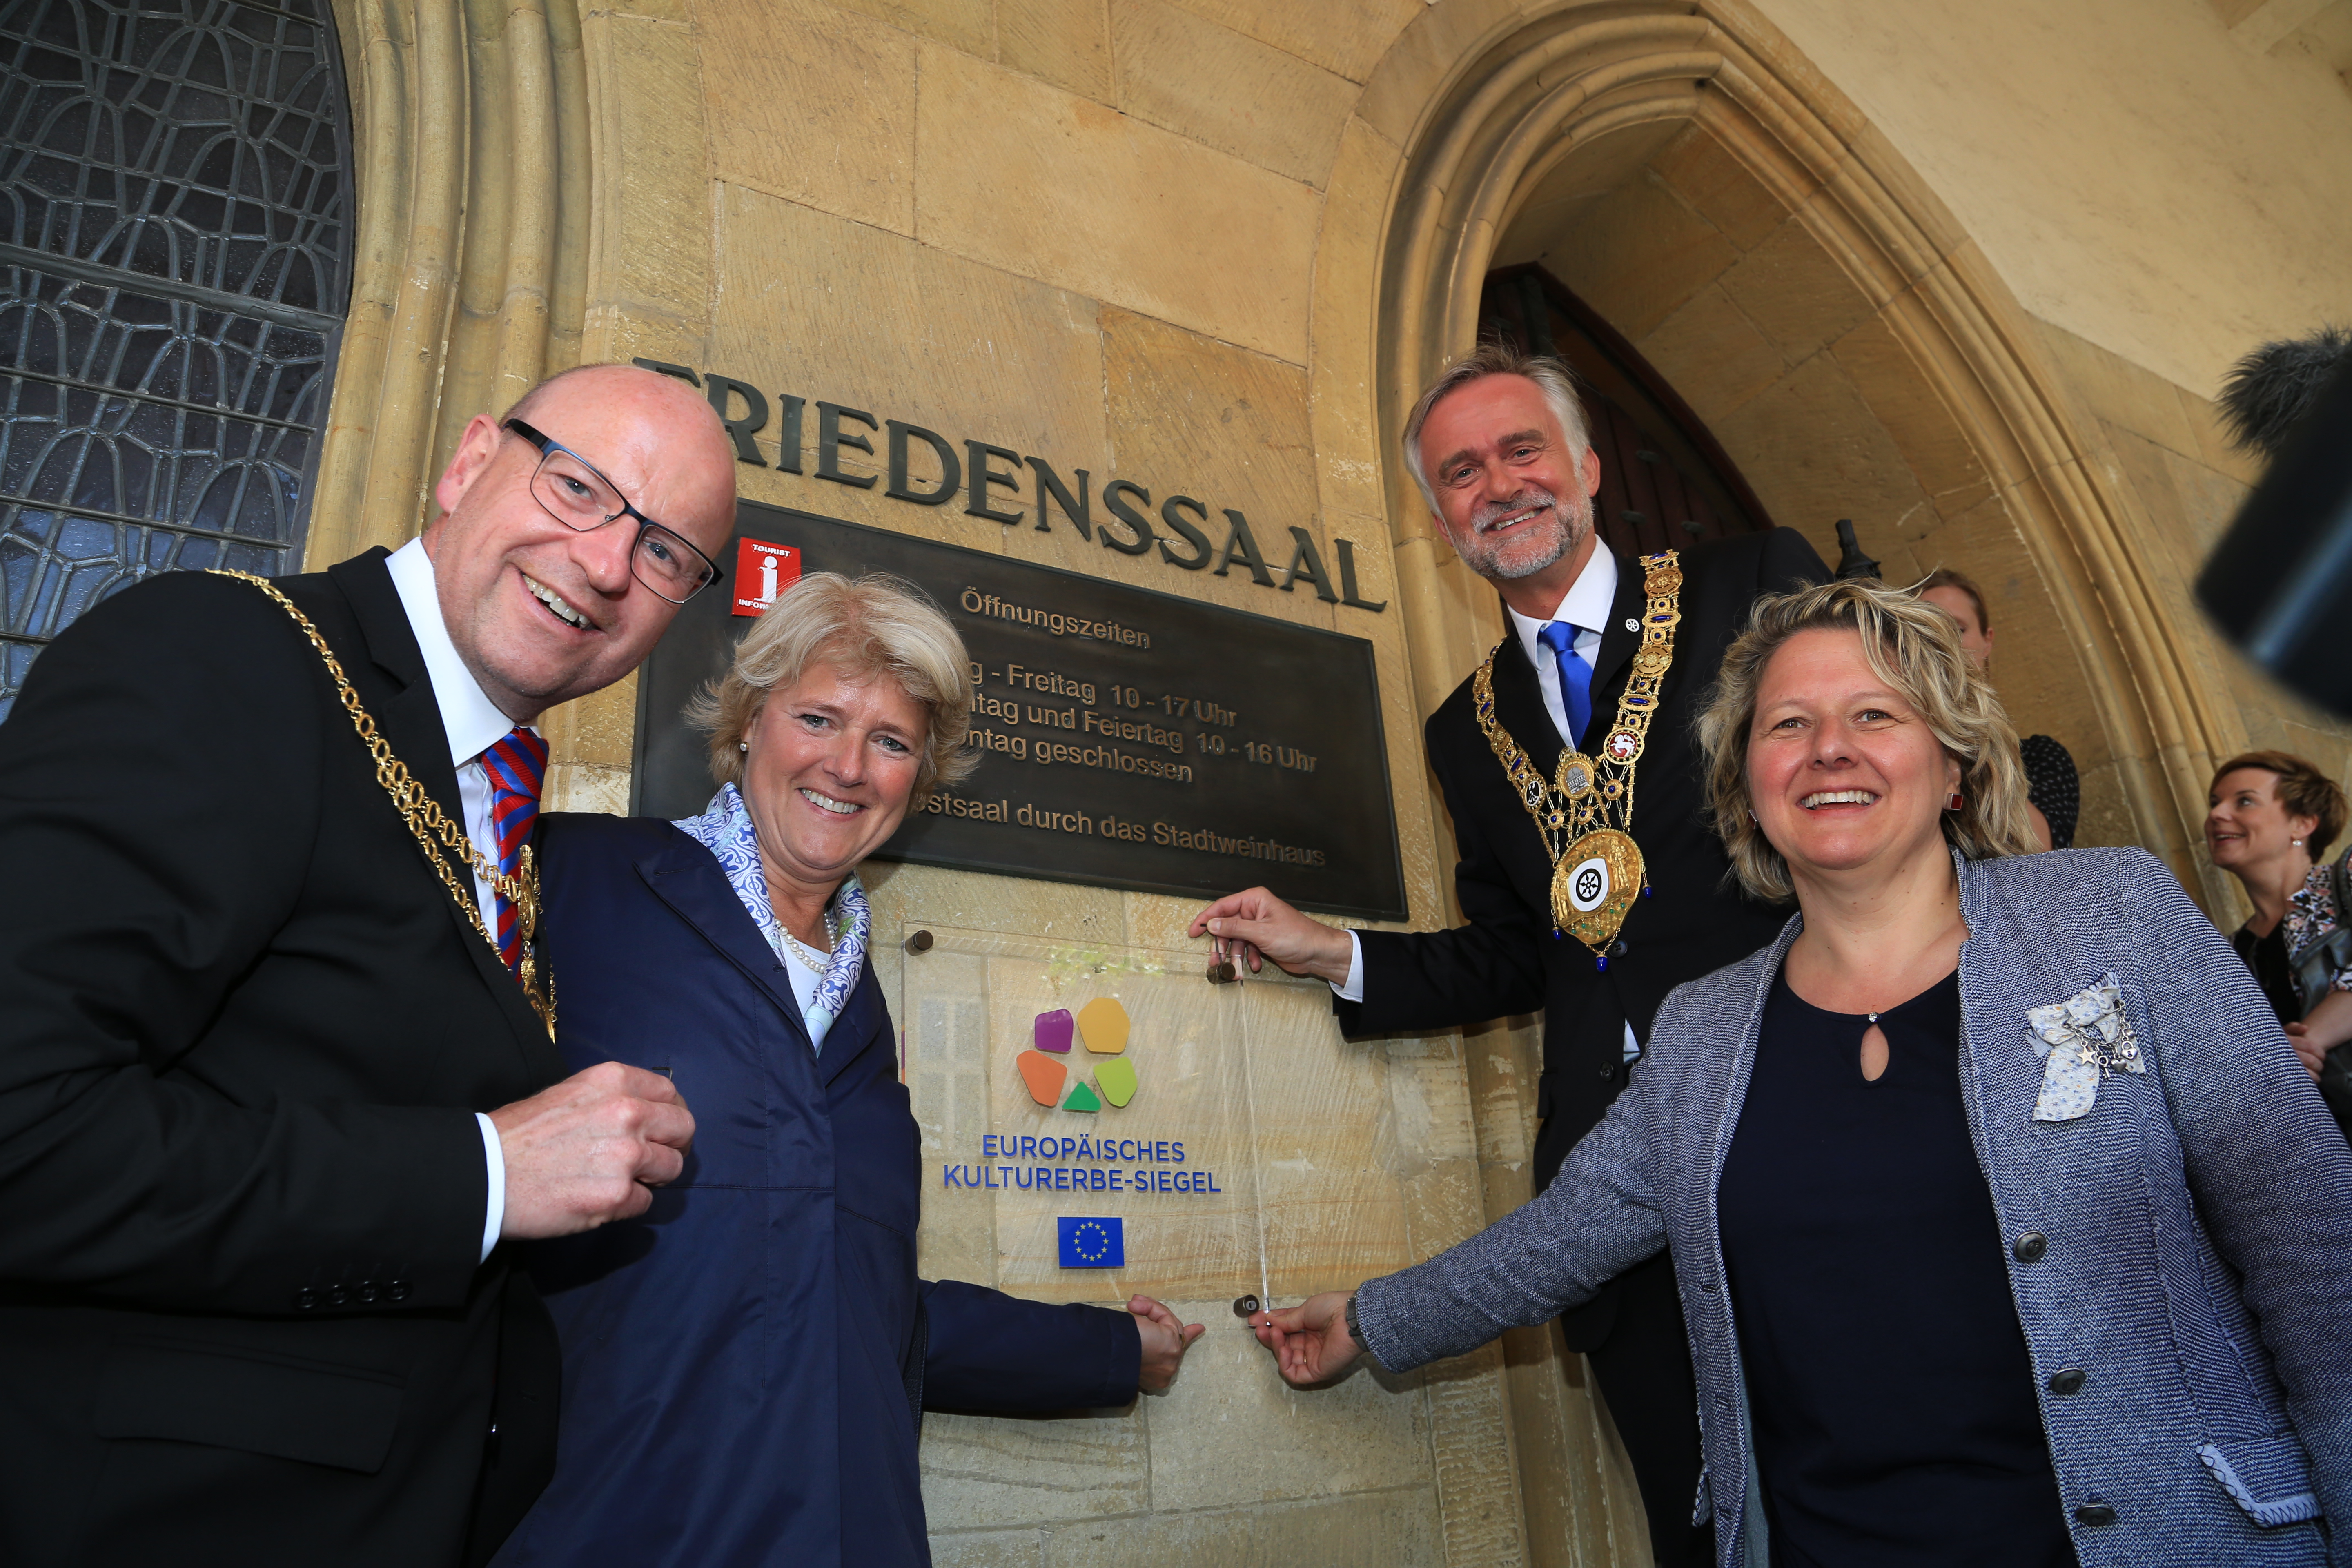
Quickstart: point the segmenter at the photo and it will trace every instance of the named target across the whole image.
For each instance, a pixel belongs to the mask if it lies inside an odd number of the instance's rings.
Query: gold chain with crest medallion
[[[376,767],[376,776],[447,890],[474,929],[497,954],[499,944],[484,920],[471,889],[462,885],[450,868],[452,856],[495,889],[515,909],[522,949],[519,976],[525,996],[553,1038],[556,1031],[552,979],[540,974],[534,943],[540,904],[534,850],[529,844],[521,848],[517,872],[509,877],[488,860],[396,757],[361,701],[334,653],[309,617],[270,581],[245,571],[215,568],[211,574],[242,580],[257,586],[289,614],[319,653],[334,682],[340,700]]]
[[[1671,665],[1683,577],[1675,551],[1642,557],[1646,605],[1639,644],[1616,716],[1594,757],[1572,747],[1563,753],[1549,782],[1496,717],[1491,675],[1497,648],[1481,664],[1473,679],[1474,710],[1479,724],[1507,777],[1510,786],[1528,812],[1555,868],[1549,893],[1556,936],[1571,933],[1593,952],[1601,970],[1634,898],[1650,890],[1641,850],[1631,836],[1636,771],[1664,676]]]

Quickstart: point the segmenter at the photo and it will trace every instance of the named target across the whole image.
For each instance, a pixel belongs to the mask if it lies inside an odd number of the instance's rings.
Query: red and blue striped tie
[[[497,841],[499,871],[510,878],[516,872],[523,847],[530,842],[537,815],[548,756],[548,744],[533,731],[518,726],[483,752],[479,758],[491,788],[491,818]],[[496,896],[496,931],[499,953],[509,968],[520,973],[523,949],[514,908],[504,896]]]

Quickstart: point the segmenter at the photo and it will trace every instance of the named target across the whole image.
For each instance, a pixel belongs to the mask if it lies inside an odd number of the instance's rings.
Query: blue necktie
[[[1568,742],[1573,748],[1580,749],[1582,738],[1591,720],[1591,666],[1575,651],[1574,641],[1579,628],[1570,623],[1553,620],[1539,629],[1538,637],[1554,654],[1559,675],[1562,699],[1569,726]]]

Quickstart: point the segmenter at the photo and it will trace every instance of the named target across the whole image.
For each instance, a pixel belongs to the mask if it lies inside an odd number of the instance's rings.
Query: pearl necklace
[[[801,942],[779,921],[778,929],[795,957],[807,968],[821,977],[827,972],[831,955],[829,952],[817,949]]]

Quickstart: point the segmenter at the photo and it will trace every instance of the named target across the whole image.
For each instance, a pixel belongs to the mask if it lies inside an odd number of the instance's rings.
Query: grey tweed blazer
[[[1961,1087],[1973,1142],[1992,1195],[2013,1298],[2035,1369],[2037,1396],[2076,1552],[2083,1565],[2326,1564],[2352,1568],[2352,1156],[2244,966],[2160,862],[2140,849],[2096,848],[1958,864],[1963,917]],[[1673,992],[1627,1089],[1542,1194],[1486,1231],[1425,1263],[1360,1288],[1359,1322],[1374,1354],[1398,1371],[1465,1352],[1588,1299],[1607,1279],[1669,1247],[1697,1369],[1706,1469],[1696,1508],[1713,1511],[1724,1568],[1769,1562],[1717,1205],[1717,1185],[1750,1075],[1764,1001],[1801,921],[1792,919],[1773,946]],[[2127,1026],[2143,1069],[2102,1077],[2043,1037],[2068,1025],[2028,1011],[2074,999],[2074,1023],[2093,1035]],[[2049,1386],[2063,1368],[2088,1373],[2071,1395]],[[1825,1374],[1900,1378],[1901,1367],[1853,1367]],[[1823,1262],[1824,1268],[1868,1267],[1866,1256]]]

